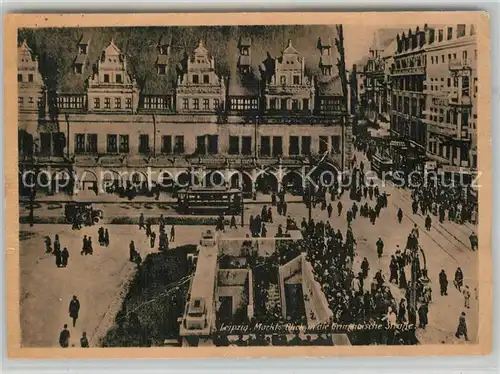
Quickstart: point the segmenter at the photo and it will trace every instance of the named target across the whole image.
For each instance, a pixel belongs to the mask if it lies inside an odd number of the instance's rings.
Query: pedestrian
[[[107,248],[108,247],[110,242],[108,229],[106,227],[104,234],[104,244]]]
[[[152,233],[151,231],[150,240],[150,247],[152,248],[156,247],[155,246],[156,233],[153,231]]]
[[[403,216],[403,212],[401,208],[399,208],[398,211],[397,215],[398,221],[401,224]]]
[[[133,240],[132,240],[129,245],[129,261],[134,261],[136,249],[135,251],[135,245]]]
[[[267,230],[265,224],[266,223],[262,223],[261,233],[261,237],[265,238],[266,236],[267,238]]]
[[[398,266],[397,261],[394,255],[391,255],[391,261],[389,266],[390,270],[390,276],[389,283],[392,283],[392,280],[395,280],[395,283],[398,284]]]
[[[406,318],[406,309],[405,300],[404,298],[400,300],[399,307],[397,318],[399,324],[402,324],[406,323],[407,319]]]
[[[170,242],[174,242],[175,240],[175,227],[173,224],[170,231]]]
[[[69,253],[66,247],[65,247],[62,252],[60,256],[61,256],[61,261],[62,267],[66,267],[68,263]]]
[[[267,218],[269,223],[273,223],[272,211],[271,207],[269,207],[267,213]]]
[[[358,211],[358,207],[355,202],[354,202],[351,210],[353,215],[353,219],[356,219],[357,213]]]
[[[80,308],[80,303],[77,297],[78,296],[73,296],[72,300],[70,301],[69,308],[69,315],[71,319],[72,317],[73,323],[73,327],[75,327],[79,312]]]
[[[378,258],[380,259],[382,257],[383,253],[384,244],[381,238],[379,237],[376,243],[377,249]]]
[[[88,248],[88,253],[91,255],[93,255],[93,250],[92,239],[93,238],[89,237],[87,242]]]
[[[45,241],[46,249],[46,253],[52,253],[51,240],[49,236],[46,236]]]
[[[60,332],[59,343],[62,348],[66,348],[69,347],[70,332],[69,331],[67,328],[67,324],[64,324],[64,327],[62,331]]]
[[[469,289],[470,288],[466,285],[463,291],[464,299],[464,307],[469,308],[470,308],[470,299],[471,295]]]
[[[447,295],[447,289],[448,283],[447,276],[444,270],[445,269],[442,269],[439,275],[439,280],[440,286],[441,296],[443,296]]]
[[[287,203],[285,202],[282,203],[282,208],[283,216],[286,216],[287,214]]]
[[[418,310],[419,318],[419,327],[425,329],[428,323],[428,306],[426,303],[422,303],[419,308]]]
[[[85,254],[83,253],[87,254],[87,250],[88,246],[87,241],[87,236],[85,235],[84,234],[83,241],[81,255]]]
[[[428,214],[425,220],[425,226],[427,231],[430,231],[432,222],[431,218]]]
[[[361,273],[364,279],[366,279],[368,275],[369,268],[369,263],[366,257],[364,257],[363,262],[362,260],[361,267],[362,273]]]
[[[338,213],[339,218],[342,212],[342,206],[343,208],[341,201],[339,201],[337,205]]]
[[[404,289],[408,288],[407,287],[407,283],[405,271],[404,265],[399,268],[399,288]]]
[[[235,215],[234,217],[234,213],[231,218],[230,226],[231,230],[232,228],[237,229],[236,220]]]
[[[83,348],[89,348],[89,342],[86,335],[86,332],[83,332],[80,341],[80,346]]]
[[[462,293],[461,288],[463,284],[463,280],[464,278],[463,273],[460,267],[458,267],[455,273],[454,282],[455,287]]]
[[[58,249],[59,251],[59,253],[61,248],[58,234],[55,235],[54,246],[54,250]]]
[[[327,207],[327,212],[329,220],[330,219],[332,215],[333,208],[330,202]]]
[[[145,228],[145,219],[143,213],[141,213],[139,219],[139,229]]]
[[[455,336],[460,339],[461,336],[463,335],[466,341],[468,341],[467,329],[466,320],[466,316],[465,312],[462,312],[459,318],[459,322]]]
[[[273,191],[271,195],[271,200],[272,206],[276,206],[277,199],[276,195],[277,194]]]
[[[53,253],[55,256],[56,266],[59,267],[61,267],[62,261],[62,254],[60,249],[58,247],[56,250],[55,248]]]
[[[152,224],[150,219],[149,218],[146,222],[146,235],[148,238],[151,234],[152,230]]]
[[[474,251],[478,249],[478,238],[474,231],[469,237],[470,242],[471,246],[471,249]]]
[[[103,227],[100,227],[98,230],[98,239],[99,243],[101,246],[104,245],[104,231]]]
[[[139,266],[142,262],[142,258],[139,252],[137,251],[135,255],[135,260],[134,258],[135,263]]]

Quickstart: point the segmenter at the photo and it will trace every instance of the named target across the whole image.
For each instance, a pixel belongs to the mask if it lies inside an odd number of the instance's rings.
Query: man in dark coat
[[[466,341],[468,341],[467,328],[465,316],[466,318],[466,316],[465,312],[462,312],[459,318],[459,322],[455,336],[458,338],[459,338],[463,335],[464,336]]]
[[[80,303],[76,296],[73,296],[73,298],[70,302],[69,307],[69,315],[73,320],[73,327],[75,327],[76,323],[77,318],[78,320],[78,315],[80,308]]]
[[[152,233],[151,231],[150,240],[150,247],[152,248],[156,247],[155,246],[156,233],[153,231]]]
[[[391,281],[395,279],[395,283],[398,284],[398,264],[396,259],[394,255],[391,255],[391,261],[389,266],[390,270],[390,276],[389,283],[393,282]]]
[[[428,306],[426,303],[422,303],[424,304],[421,304],[418,310],[419,320],[419,327],[425,329],[428,323],[428,316],[427,318],[428,312]]]
[[[98,230],[98,239],[99,243],[101,246],[104,245],[104,231],[103,227],[100,227]]]
[[[231,218],[230,225],[231,230],[233,228],[237,229],[236,220],[235,215],[234,217],[234,213]]]
[[[448,282],[446,273],[445,273],[444,269],[442,269],[439,275],[439,279],[441,296],[443,296],[447,295],[447,290]]]
[[[60,252],[61,245],[60,244],[59,237],[56,233],[54,243],[54,252],[57,248]]]
[[[174,242],[175,240],[175,227],[173,224],[170,231],[170,242]]]
[[[132,240],[129,245],[129,261],[134,261],[135,257],[135,253],[136,253],[134,241]]]
[[[45,239],[46,251],[46,253],[50,253],[52,252],[51,241],[51,240],[49,236],[48,235]]]
[[[63,330],[60,332],[59,343],[62,348],[66,348],[69,347],[70,332],[69,332],[67,328],[67,324],[65,324]]]
[[[428,214],[425,220],[425,226],[428,232],[429,230],[430,232],[432,222],[431,218]]]
[[[464,278],[463,273],[460,267],[458,267],[455,273],[454,284],[457,289],[462,293],[461,288],[463,285],[463,280]]]
[[[83,241],[81,255],[86,254],[87,254],[87,250],[88,246],[87,241],[87,236],[85,235],[84,234]]]
[[[57,249],[55,248],[53,253],[54,253],[56,261],[56,265],[57,267],[61,267],[62,261],[62,254],[60,249],[58,247]]]
[[[62,252],[60,256],[61,256],[61,261],[62,267],[66,267],[68,263],[69,253],[66,247],[65,247]]]
[[[328,218],[331,218],[332,214],[333,208],[330,202],[327,207]]]
[[[378,258],[380,259],[382,257],[383,253],[384,244],[381,238],[379,237],[378,241],[376,242]]]
[[[89,237],[87,243],[88,249],[87,247],[88,254],[93,255],[93,248],[92,241],[91,237]]]
[[[401,208],[400,207],[397,214],[398,222],[400,223],[402,222],[403,214],[403,212]]]
[[[362,273],[363,278],[367,278],[369,269],[370,268],[369,263],[366,257],[365,256],[361,264],[361,271],[362,269],[361,275]]]
[[[342,208],[343,206],[340,200],[337,205],[338,212],[338,216],[340,216],[342,212]]]
[[[108,229],[105,229],[104,236],[104,244],[106,247],[110,245],[109,244],[110,242]]]
[[[139,229],[141,229],[145,228],[145,219],[143,213],[141,213],[139,219]]]

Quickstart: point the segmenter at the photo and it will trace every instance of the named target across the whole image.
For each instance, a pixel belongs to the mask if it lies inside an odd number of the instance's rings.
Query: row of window
[[[98,154],[98,135],[94,133],[86,134],[75,134],[75,154]],[[125,134],[106,134],[106,152],[110,154],[129,153],[130,149],[129,135]],[[260,154],[263,156],[279,156],[283,154],[283,136],[261,136],[260,141]],[[228,154],[233,155],[252,155],[252,136],[230,136]],[[169,135],[164,135],[161,139],[161,153],[166,154],[184,154],[184,136],[179,135],[175,136]],[[312,136],[290,136],[289,141],[289,155],[309,155],[311,152]],[[197,154],[217,154],[219,150],[218,141],[218,135],[197,136],[196,151]],[[340,153],[340,136],[319,136],[319,153],[324,153],[330,149],[335,153]],[[148,134],[141,134],[139,137],[138,152],[142,154],[148,154],[151,152],[150,145],[150,138]],[[49,139],[51,134],[42,134],[42,149],[46,149]]]
[[[284,98],[280,99],[272,98],[269,101],[269,110],[290,110],[294,111],[299,110],[309,110],[309,98],[302,99],[302,107],[300,107],[300,103],[298,99],[290,99]],[[291,105],[289,106],[289,101]]]
[[[114,82],[111,82],[111,75],[109,74],[103,74],[103,82],[106,83],[124,83],[122,78],[122,74],[114,74]]]
[[[120,97],[115,97],[114,100],[114,109],[122,109],[122,98]],[[94,109],[101,109],[101,98],[97,97],[93,99]],[[104,104],[103,108],[106,109],[111,109],[111,98],[105,96],[104,100]],[[125,98],[125,109],[132,109],[132,98]]]
[[[449,53],[447,56],[447,60],[445,54],[433,56],[431,56],[431,64],[436,64],[448,62],[457,59],[457,53]],[[463,49],[462,54],[462,61],[466,61],[468,58],[468,51]],[[477,50],[474,50],[474,60],[477,60]]]
[[[185,110],[191,110],[189,109],[196,110],[209,110],[213,109],[215,110],[219,108],[220,106],[220,100],[218,99],[201,99],[195,98],[193,99],[183,98],[183,104],[182,108]],[[210,101],[212,101],[212,108],[210,105]],[[201,109],[200,107],[200,101],[202,105]]]
[[[201,82],[204,84],[210,84],[210,75],[208,74],[203,74],[200,78],[200,75],[196,74],[192,74],[191,78],[191,82],[194,84],[200,84]],[[201,78],[203,79],[200,79]]]

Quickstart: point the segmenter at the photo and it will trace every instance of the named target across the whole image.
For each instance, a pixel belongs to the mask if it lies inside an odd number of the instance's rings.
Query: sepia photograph
[[[9,37],[16,40],[17,52],[10,48],[9,74],[17,73],[17,106],[12,94],[7,123],[6,150],[11,161],[6,184],[11,232],[7,260],[13,266],[6,288],[17,288],[10,300],[20,356],[23,349],[50,349],[34,355],[85,355],[83,348],[99,348],[103,355],[115,348],[166,348],[164,357],[197,356],[193,347],[209,348],[218,355],[248,356],[246,347],[261,347],[259,357],[278,348],[296,348],[303,356],[332,355],[369,348],[397,355],[428,346],[427,354],[489,352],[491,342],[490,153],[489,81],[489,54],[488,20],[479,13],[431,13],[429,17],[395,16],[365,23],[342,15],[302,18],[289,14],[280,25],[241,15],[230,25],[222,13],[215,25],[187,19],[148,22],[143,14],[122,25],[114,21],[108,26],[69,21],[60,26],[54,15],[23,23],[20,15]]]

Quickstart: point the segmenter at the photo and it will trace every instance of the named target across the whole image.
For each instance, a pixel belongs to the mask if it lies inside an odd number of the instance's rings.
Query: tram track
[[[467,244],[465,243],[459,238],[454,234],[451,232],[438,221],[432,226],[436,229],[436,231],[439,233],[444,237],[459,250],[462,251],[462,249],[458,246],[441,231],[438,228],[438,227],[445,231],[451,236],[458,242],[460,243],[467,249],[469,248]],[[411,203],[414,202],[408,197],[404,196],[401,192],[397,191],[402,200],[407,201]],[[421,214],[417,212],[417,215],[425,219]],[[458,228],[462,233],[467,234],[462,229]]]

